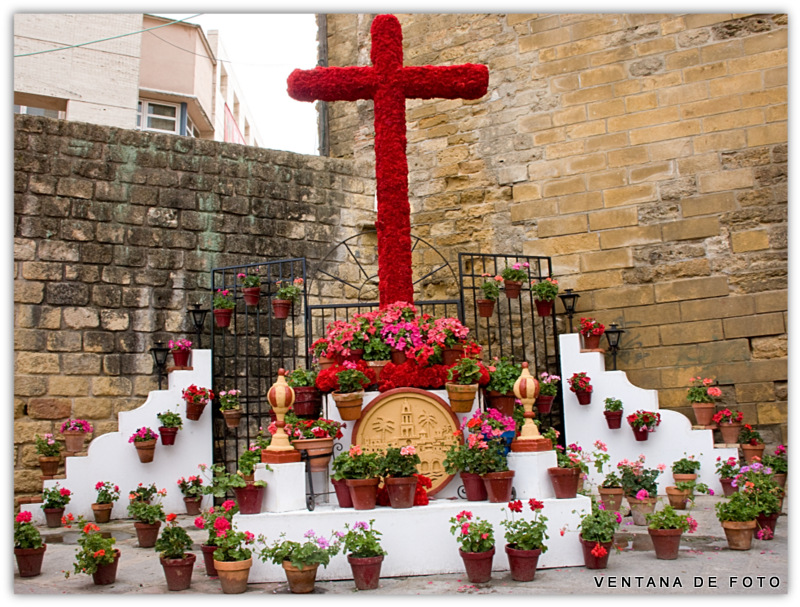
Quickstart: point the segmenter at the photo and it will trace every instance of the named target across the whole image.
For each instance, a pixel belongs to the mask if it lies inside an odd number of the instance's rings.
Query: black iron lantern
[[[192,309],[189,310],[196,333],[196,348],[201,349],[201,336],[206,317],[209,311],[208,309],[201,309],[199,303],[194,303]]]
[[[569,320],[569,332],[573,333],[573,325],[572,321],[575,311],[577,300],[580,296],[579,294],[573,292],[573,289],[565,289],[564,293],[558,296],[562,301],[564,308]]]
[[[605,334],[609,347],[610,353],[612,354],[613,366],[613,370],[617,370],[617,352],[618,352],[621,335],[625,330],[618,327],[617,323],[610,323],[610,327],[606,329]]]
[[[165,375],[167,357],[170,351],[171,350],[160,341],[156,341],[156,345],[149,349],[154,361],[158,375],[158,380],[159,390],[162,390],[162,381]]]

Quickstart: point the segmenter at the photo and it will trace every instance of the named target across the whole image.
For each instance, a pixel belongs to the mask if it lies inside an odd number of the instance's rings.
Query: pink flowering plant
[[[730,457],[723,461],[720,455],[716,460],[716,467],[715,469],[720,478],[734,478],[739,470],[739,461],[737,457]]]
[[[215,544],[217,547],[213,554],[214,560],[224,562],[233,562],[244,561],[252,557],[252,549],[249,547],[255,543],[255,535],[248,531],[238,531],[236,528],[228,519],[220,517],[215,522],[216,537]]]
[[[598,556],[604,556],[608,552],[599,544],[613,541],[615,533],[622,521],[622,515],[618,512],[614,512],[607,510],[602,502],[597,502],[593,497],[590,512],[584,515],[581,519],[579,527],[580,534],[583,540],[590,542],[596,542],[597,545],[595,549],[603,552]]]
[[[317,535],[313,529],[309,529],[304,535],[304,542],[285,540],[285,533],[281,533],[278,539],[270,546],[265,545],[259,552],[259,558],[265,562],[270,561],[279,566],[285,561],[289,561],[294,567],[301,569],[308,565],[320,564],[326,567],[332,557],[338,554],[344,533],[334,531],[329,538]],[[266,538],[259,536],[259,541],[266,543]]]
[[[519,550],[541,550],[542,555],[548,550],[543,541],[550,538],[547,534],[547,518],[541,515],[545,503],[532,498],[527,501],[529,508],[533,513],[533,518],[527,520],[521,517],[517,520],[513,514],[519,514],[523,512],[523,503],[520,499],[508,502],[507,509],[511,514],[510,519],[507,514],[505,519],[499,523],[506,529],[504,537],[511,548]]]
[[[205,544],[209,546],[217,546],[218,535],[220,531],[226,531],[230,529],[233,516],[240,510],[234,500],[229,499],[222,502],[221,506],[213,506],[202,512],[194,521],[194,527],[208,532],[207,540]]]
[[[231,291],[227,289],[218,289],[213,298],[213,309],[233,309],[236,305]]]
[[[333,356],[333,352],[330,341],[326,338],[319,338],[313,342],[309,348],[309,353],[312,357],[312,362],[318,363],[321,357],[330,358]]]
[[[434,319],[432,326],[427,334],[427,341],[428,345],[450,348],[463,343],[466,339],[469,331],[458,319],[450,317]]]
[[[784,497],[785,493],[784,489],[780,487],[774,479],[774,474],[772,469],[758,461],[753,461],[752,463],[742,466],[731,485],[738,487],[740,493],[746,495],[755,506],[758,512],[769,515],[780,511],[781,504],[780,500]]]
[[[605,331],[605,326],[592,318],[580,318],[580,324],[579,331],[584,337],[595,336],[601,336]]]
[[[148,427],[141,427],[129,437],[128,442],[131,443],[141,442],[158,439],[158,435],[155,431]]]
[[[540,391],[539,396],[556,396],[558,392],[558,385],[561,380],[560,376],[543,371],[539,376]]]
[[[61,424],[60,431],[62,434],[66,431],[76,431],[84,433],[89,433],[93,431],[93,427],[87,420],[79,419],[69,419]]]
[[[458,472],[464,472],[483,475],[490,472],[499,472],[508,470],[507,456],[505,452],[504,443],[498,440],[487,440],[478,434],[469,434],[465,443],[453,443],[447,453],[443,465],[445,470],[449,475]]]
[[[203,495],[202,488],[203,482],[202,478],[197,475],[192,475],[187,478],[181,477],[177,482],[179,489],[184,497],[193,498],[200,497]]]
[[[788,470],[788,464],[787,451],[785,445],[781,444],[775,449],[774,454],[767,454],[763,456],[762,463],[772,469],[775,474],[787,474]]]
[[[108,481],[99,481],[95,486],[95,490],[97,491],[96,504],[107,504],[116,502],[120,496],[120,491],[119,486]]]
[[[513,417],[504,415],[497,409],[491,408],[483,412],[476,410],[470,418],[466,418],[461,422],[460,430],[472,434],[480,436],[485,440],[498,439],[503,433],[515,430],[515,423]]]
[[[14,531],[14,548],[19,549],[36,549],[41,548],[44,544],[40,533],[36,527],[32,522],[32,514],[28,511],[21,511],[15,516]]]
[[[135,498],[128,495],[130,500],[127,509],[128,516],[142,523],[153,524],[159,521],[164,521],[166,516],[162,505],[159,500],[167,494],[166,489],[159,489],[151,498],[150,503]]]
[[[327,353],[328,358],[334,355],[345,357],[351,356],[352,350],[363,350],[368,339],[357,323],[353,323],[342,320],[337,320],[328,324],[326,328],[326,334],[329,345]]]
[[[518,282],[525,282],[528,278],[528,274],[529,262],[516,262],[510,266],[506,265],[500,274],[504,280]]]
[[[237,277],[241,282],[243,288],[248,288],[259,287],[261,284],[261,280],[259,274],[254,274],[238,273]]]
[[[461,551],[475,553],[486,552],[492,549],[495,543],[493,528],[491,523],[478,517],[474,517],[471,511],[462,511],[454,517],[450,518],[449,522],[451,523],[450,531],[455,537]]]
[[[414,321],[406,321],[401,319],[394,323],[382,327],[381,332],[381,337],[387,345],[396,350],[411,353],[420,348],[424,343],[419,325]]]
[[[369,379],[362,371],[357,368],[357,364],[351,361],[345,360],[341,365],[345,368],[336,374],[338,393],[349,393],[360,392],[366,389],[370,383]]]
[[[290,411],[285,416],[285,423],[284,430],[290,440],[296,440],[322,438],[342,438],[341,428],[346,427],[346,423],[324,418],[320,418],[312,420],[299,418]],[[273,432],[273,423],[269,427],[270,432]],[[274,430],[277,431],[277,426],[275,423]]]
[[[533,293],[535,300],[542,301],[554,301],[559,291],[558,281],[552,278],[548,277],[541,281],[538,281],[531,286],[531,290]]]
[[[406,478],[418,473],[417,467],[421,461],[416,449],[413,445],[407,445],[400,448],[388,446],[382,464],[381,476],[385,477]]]
[[[623,489],[625,495],[639,499],[643,499],[657,495],[657,479],[666,466],[660,465],[655,469],[650,469],[645,467],[645,457],[642,453],[635,461],[631,461],[624,459],[617,464],[617,469],[620,475]]]
[[[35,442],[37,454],[44,457],[55,457],[60,455],[61,451],[60,443],[56,441],[53,435],[47,432],[43,437],[37,434],[35,437]]]
[[[599,474],[604,476],[604,480],[600,483],[600,487],[607,488],[621,488],[622,484],[620,479],[616,472],[612,471],[605,475],[605,465],[610,461],[610,457],[607,445],[599,439],[594,442],[594,450],[590,456],[590,460],[595,469]]]
[[[591,460],[589,455],[583,451],[582,447],[576,443],[571,443],[565,448],[560,445],[555,445],[555,449],[557,458],[557,466],[560,468],[577,468],[584,476],[588,471],[588,465]]]
[[[587,376],[586,372],[576,372],[569,378],[568,382],[570,386],[570,390],[575,393],[580,392],[585,392],[590,393],[594,390],[591,384],[591,378]]]
[[[236,389],[232,389],[228,390],[223,390],[218,393],[221,411],[240,409],[240,401],[241,391]]]
[[[498,299],[500,291],[500,286],[504,279],[498,275],[493,276],[487,273],[480,275],[485,279],[479,286],[486,300],[495,301]]]
[[[687,393],[687,400],[692,403],[712,403],[716,399],[721,397],[721,391],[718,387],[714,386],[715,378],[703,378],[699,377],[692,377],[690,381],[690,386]]]
[[[69,489],[62,487],[56,482],[54,486],[44,489],[42,493],[43,502],[41,508],[44,509],[53,509],[64,508],[70,502],[72,493]]]
[[[341,538],[343,548],[343,552],[354,558],[368,558],[386,555],[387,553],[380,544],[380,539],[381,533],[373,528],[374,519],[371,519],[368,523],[364,521],[357,521],[352,528],[345,522],[345,532]]]
[[[671,505],[667,504],[661,510],[646,515],[646,519],[648,524],[648,528],[656,530],[667,529],[679,529],[682,531],[692,533],[697,529],[698,524],[696,520],[688,514],[678,514]]]
[[[172,352],[183,351],[187,351],[191,350],[192,346],[192,342],[187,339],[183,339],[171,340],[171,338],[168,342],[168,347]]]

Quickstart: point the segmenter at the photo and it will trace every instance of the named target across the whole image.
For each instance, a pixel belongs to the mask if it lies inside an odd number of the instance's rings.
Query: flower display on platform
[[[187,339],[183,339],[171,340],[171,338],[168,342],[168,347],[172,352],[185,351],[190,351],[192,347],[192,342]]]
[[[462,511],[448,521],[451,523],[450,533],[455,536],[460,548],[464,552],[485,552],[491,550],[494,546],[494,532],[491,523],[478,517],[474,517],[471,511]]]
[[[594,336],[601,336],[605,331],[605,326],[592,318],[581,318],[580,321],[579,333],[585,337]]]
[[[340,428],[346,427],[346,423],[323,418],[315,419],[301,419],[290,412],[285,415],[285,423],[284,430],[290,440],[299,439],[329,438],[340,439],[343,435]],[[270,433],[274,435],[277,430],[277,425],[271,424],[270,428]]]
[[[690,381],[691,385],[688,389],[687,394],[687,400],[692,403],[713,403],[715,398],[719,398],[722,394],[721,390],[717,387],[713,385],[715,380],[712,378],[703,378],[699,377],[692,377]]]

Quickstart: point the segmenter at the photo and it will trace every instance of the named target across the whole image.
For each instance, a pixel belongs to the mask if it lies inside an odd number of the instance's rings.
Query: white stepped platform
[[[692,455],[702,464],[697,481],[706,484],[717,493],[723,491],[714,469],[718,458],[738,457],[738,450],[734,448],[715,448],[711,429],[693,430],[690,420],[682,414],[671,410],[659,410],[657,391],[640,388],[631,384],[624,371],[605,371],[604,353],[580,351],[580,334],[574,333],[560,336],[561,371],[567,444],[577,443],[586,451],[594,451],[594,442],[599,439],[607,445],[611,459],[605,471],[610,472],[621,459],[636,460],[641,453],[645,455],[647,468],[653,468],[663,463],[667,468],[658,478],[658,492],[663,495],[667,486],[674,485],[670,466],[676,460]],[[647,441],[636,441],[626,418],[629,414],[640,409],[661,413],[661,423],[655,432],[650,433]],[[569,390],[568,378],[577,372],[586,372],[594,388],[590,405],[580,405],[575,394]],[[620,429],[609,430],[603,414],[604,400],[610,396],[623,402],[623,417]],[[589,480],[596,485],[603,480],[593,467],[589,470]]]
[[[127,518],[127,494],[141,483],[145,485],[155,483],[159,489],[166,488],[168,493],[161,501],[166,512],[185,513],[183,498],[177,484],[179,478],[199,474],[198,464],[212,464],[212,424],[211,405],[207,405],[198,422],[186,419],[186,407],[181,395],[182,390],[192,384],[204,387],[212,386],[211,350],[192,350],[192,370],[173,370],[168,377],[168,390],[152,390],[143,405],[132,411],[120,412],[118,419],[118,431],[97,437],[89,444],[88,455],[67,457],[65,465],[66,479],[44,481],[45,488],[57,484],[72,490],[72,498],[65,511],[76,516],[82,515],[90,521],[94,520],[91,505],[96,499],[95,485],[99,481],[109,481],[120,486],[121,496],[112,511],[112,518]],[[159,432],[157,414],[169,410],[179,413],[183,419],[183,428],[178,432],[174,446],[163,446],[159,437],[153,462],[145,464],[140,463],[135,447],[127,441],[139,427],[148,426]],[[20,508],[32,512],[34,522],[44,525],[45,519],[41,504],[27,504]],[[212,496],[204,496],[202,506],[206,507],[212,504]]]

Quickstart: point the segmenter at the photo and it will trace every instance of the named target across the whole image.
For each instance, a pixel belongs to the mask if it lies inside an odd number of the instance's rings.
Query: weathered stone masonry
[[[357,226],[373,221],[374,171],[370,165],[346,160],[326,159],[236,145],[25,116],[15,117],[14,229],[15,365],[14,437],[15,491],[18,496],[42,490],[33,440],[35,433],[57,432],[61,421],[70,416],[88,419],[96,426],[95,436],[116,429],[116,413],[139,406],[156,384],[149,349],[155,340],[194,335],[186,304],[208,300],[212,267],[291,257],[320,258],[337,242],[357,232]]]

